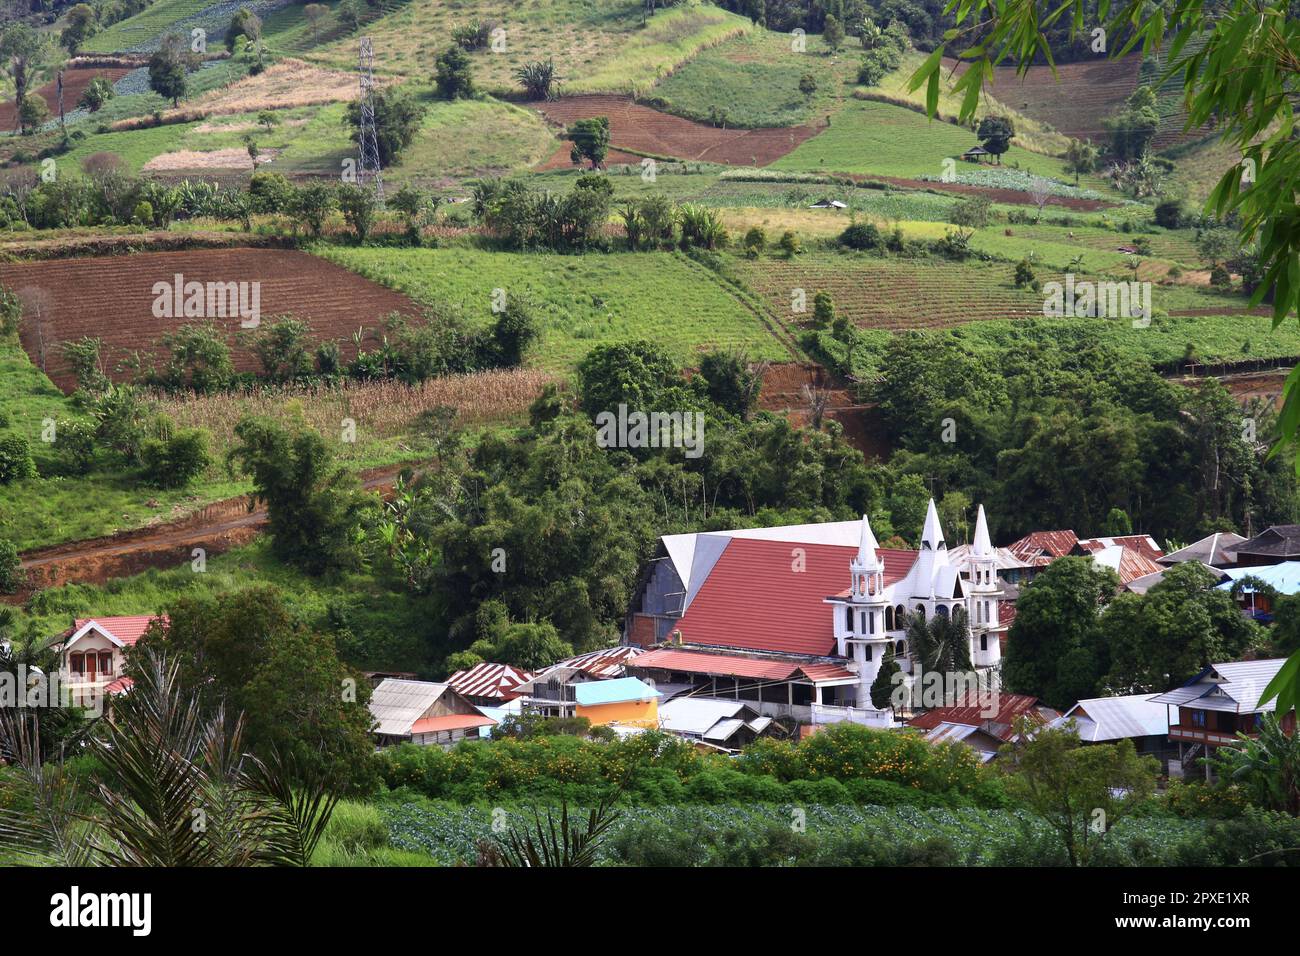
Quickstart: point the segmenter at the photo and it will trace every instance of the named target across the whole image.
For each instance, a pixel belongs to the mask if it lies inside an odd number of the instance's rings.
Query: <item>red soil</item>
[[[126,67],[87,67],[64,70],[64,105],[65,113],[77,108],[77,104],[83,92],[95,77],[103,75],[111,84],[132,71]],[[16,103],[9,101],[0,103],[0,130],[11,131],[17,128]],[[58,107],[57,81],[52,81],[34,91],[44,99],[48,106],[52,117],[57,117]]]
[[[417,315],[420,309],[404,296],[338,266],[300,251],[239,248],[227,249],[137,253],[132,255],[0,264],[0,282],[17,292],[26,304],[20,339],[35,364],[43,366],[57,386],[69,391],[76,385],[58,344],[86,336],[100,337],[109,374],[117,379],[130,377],[115,371],[120,360],[136,350],[155,360],[164,354],[158,343],[162,335],[193,319],[154,317],[154,283],[171,283],[178,272],[186,282],[260,282],[262,326],[279,316],[292,315],[309,323],[317,340],[338,340],[346,361],[356,354],[349,337],[360,327],[374,328],[391,312]],[[258,370],[257,358],[237,338],[241,323],[238,317],[213,319],[227,332],[237,371]]]
[[[890,447],[881,429],[874,405],[857,403],[853,389],[834,382],[822,366],[812,363],[781,363],[769,365],[764,374],[758,404],[761,409],[785,414],[795,426],[807,426],[812,422],[808,398],[804,393],[805,384],[811,389],[825,389],[829,392],[824,418],[843,425],[845,439],[868,458],[888,459]]]
[[[629,96],[607,95],[584,95],[528,104],[553,124],[565,126],[579,119],[608,116],[611,128],[610,145],[644,154],[733,165],[763,166],[775,161],[821,130],[820,126],[805,126],[748,130],[715,128],[636,104]]]

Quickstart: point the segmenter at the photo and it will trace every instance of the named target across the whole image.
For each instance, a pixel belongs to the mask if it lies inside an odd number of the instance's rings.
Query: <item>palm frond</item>
[[[306,867],[325,832],[339,799],[322,775],[304,772],[276,751],[267,762],[252,756],[245,780],[249,789],[261,798],[267,824],[258,856],[260,862],[276,866]]]
[[[82,866],[87,864],[90,853],[78,813],[81,797],[75,778],[65,772],[61,762],[42,760],[39,722],[33,713],[17,710],[0,712],[0,748],[11,763],[12,775],[8,778],[6,806],[0,807],[0,845],[7,864],[41,866]]]

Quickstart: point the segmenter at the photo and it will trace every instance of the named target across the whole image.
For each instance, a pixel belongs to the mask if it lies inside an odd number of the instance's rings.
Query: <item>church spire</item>
[[[940,524],[935,501],[931,498],[928,504],[927,513],[921,539],[921,550],[935,551],[940,550],[947,550]]]
[[[993,550],[988,530],[984,507],[981,503],[978,508],[976,524],[971,553],[980,556],[993,556]]]
[[[878,544],[869,523],[868,515],[864,514],[861,521],[861,532],[860,543],[855,566],[862,569],[873,569],[877,564],[877,554]]]

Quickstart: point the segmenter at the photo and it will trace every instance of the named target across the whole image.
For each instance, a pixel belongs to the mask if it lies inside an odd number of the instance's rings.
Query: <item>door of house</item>
[[[92,652],[85,655],[85,680],[92,683],[96,681],[97,675],[98,655]]]

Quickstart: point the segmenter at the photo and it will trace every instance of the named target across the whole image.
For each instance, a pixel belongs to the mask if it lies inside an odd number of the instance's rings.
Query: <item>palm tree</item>
[[[242,716],[229,720],[220,707],[210,719],[203,717],[198,696],[179,685],[178,668],[153,651],[144,650],[132,691],[117,703],[112,721],[99,721],[89,746],[101,769],[85,794],[60,762],[41,761],[38,724],[27,714],[0,714],[0,748],[13,756],[14,774],[0,812],[0,841],[16,862],[37,865],[178,866],[307,866],[338,800],[320,779],[309,776],[295,789],[288,781],[303,776],[274,754],[266,762],[244,751]]]
[[[1221,779],[1241,783],[1251,791],[1255,801],[1271,809],[1287,812],[1293,816],[1300,816],[1300,735],[1285,732],[1275,714],[1266,714],[1260,717],[1258,738],[1251,739],[1240,733],[1241,747],[1219,747],[1208,761]]]
[[[514,828],[497,841],[482,841],[478,847],[479,865],[511,867],[590,867],[595,865],[599,848],[604,836],[620,815],[613,807],[617,794],[604,798],[599,805],[589,811],[585,824],[570,818],[567,800],[561,805],[558,820],[549,809],[544,820],[534,811],[533,825],[518,833]]]

